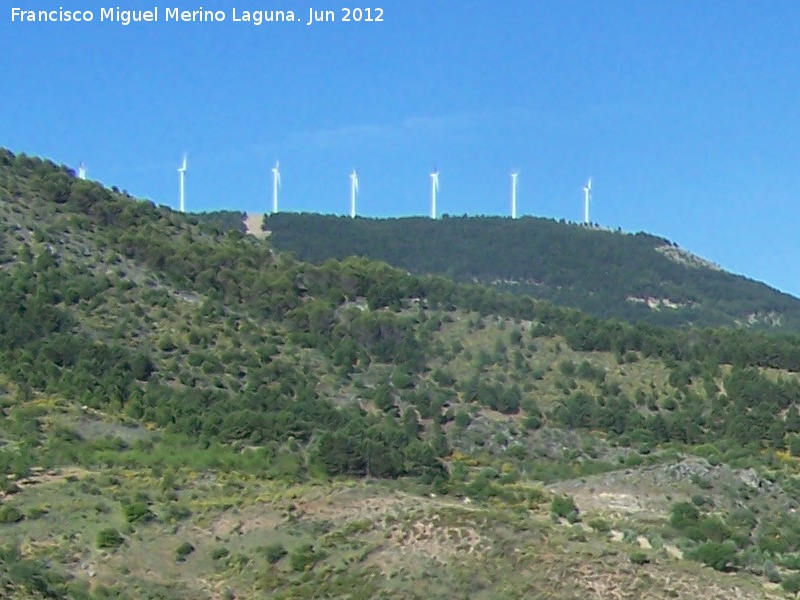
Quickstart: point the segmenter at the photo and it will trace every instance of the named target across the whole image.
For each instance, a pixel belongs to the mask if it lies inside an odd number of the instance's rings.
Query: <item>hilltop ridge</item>
[[[800,331],[800,300],[766,285],[726,271],[659,236],[643,233],[622,233],[528,216],[515,220],[499,217],[445,217],[438,221],[417,217],[389,219],[349,218],[325,215],[281,213],[264,217],[263,228],[270,231],[270,242],[277,250],[290,251],[303,260],[319,264],[328,259],[340,259],[354,255],[383,261],[416,274],[432,273],[444,275],[456,281],[486,284],[502,290],[552,301],[558,305],[574,307],[601,318],[611,317],[671,326],[734,326]]]

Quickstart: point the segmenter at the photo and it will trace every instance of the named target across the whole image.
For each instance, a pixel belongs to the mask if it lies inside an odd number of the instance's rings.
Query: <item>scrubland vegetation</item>
[[[76,178],[66,167],[3,151],[0,162],[0,595],[17,598],[783,598],[800,590],[800,517],[796,514],[800,465],[800,338],[788,332],[682,328],[595,317],[528,296],[406,271],[360,257],[309,264],[262,241]],[[688,280],[704,271],[682,264]]]

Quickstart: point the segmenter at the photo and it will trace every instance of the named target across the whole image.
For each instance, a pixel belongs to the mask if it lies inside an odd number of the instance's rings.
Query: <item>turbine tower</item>
[[[519,172],[514,170],[511,174],[512,184],[511,204],[512,214],[512,219],[517,219],[517,194],[518,178]]]
[[[87,170],[83,162],[81,162],[79,166],[78,173],[78,178],[82,180],[85,180],[87,175]]]
[[[280,168],[279,161],[276,161],[275,167],[272,168],[273,178],[272,208],[272,213],[275,214],[278,212],[278,192],[281,185]]]
[[[359,188],[358,180],[358,176],[355,169],[350,173],[351,187],[350,212],[350,218],[355,218],[356,214],[356,200]]]
[[[430,174],[432,186],[431,189],[431,218],[435,220],[437,217],[436,203],[438,190],[439,190],[439,174],[438,169],[434,166],[434,171]]]
[[[187,169],[187,156],[184,152],[182,163],[178,170],[179,174],[180,188],[180,196],[179,198],[180,212],[185,212],[185,176]]]
[[[589,225],[589,208],[591,197],[591,191],[592,181],[591,176],[586,185],[583,189],[584,195],[584,224]]]

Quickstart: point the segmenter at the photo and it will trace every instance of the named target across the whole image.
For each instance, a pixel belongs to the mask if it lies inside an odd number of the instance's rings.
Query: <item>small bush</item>
[[[781,585],[786,592],[793,594],[797,594],[800,590],[800,574],[795,573],[790,575],[786,576],[781,583]]]
[[[176,561],[184,561],[187,556],[195,551],[195,547],[191,543],[187,542],[183,542],[176,550]]]
[[[696,494],[691,497],[692,504],[696,506],[701,508],[705,506],[714,507],[714,500],[709,496],[698,494]]]
[[[192,515],[192,511],[186,505],[180,504],[170,504],[164,512],[164,521],[168,523],[173,523],[184,520]]]
[[[541,427],[542,423],[541,418],[536,415],[528,415],[523,418],[523,424],[526,429],[531,430],[537,430]]]
[[[685,530],[691,527],[696,527],[699,522],[700,513],[696,506],[687,502],[680,502],[673,505],[671,509],[670,524],[676,529],[680,531]]]
[[[567,535],[568,539],[572,541],[584,543],[588,541],[586,533],[580,525],[573,525],[570,529]]]
[[[468,427],[471,421],[471,418],[467,412],[463,410],[460,410],[456,413],[454,421],[456,426],[462,429],[464,429]]]
[[[128,523],[143,522],[147,522],[153,519],[155,515],[150,511],[146,502],[138,501],[123,505],[123,512]]]
[[[0,524],[5,524],[16,523],[23,520],[24,516],[20,510],[13,506],[8,505],[0,506]]]
[[[764,572],[769,582],[777,584],[782,582],[782,577],[778,569],[775,564],[770,561],[766,561],[763,568]]]
[[[280,542],[276,542],[269,545],[264,548],[265,557],[270,564],[276,564],[280,559],[288,553]]]
[[[589,521],[587,524],[595,530],[601,533],[606,533],[610,531],[611,527],[609,522],[602,518],[598,517]]]
[[[632,563],[638,565],[648,564],[652,561],[649,556],[643,552],[639,551],[635,551],[630,554],[629,558]]]
[[[116,528],[104,528],[98,532],[96,543],[98,548],[117,548],[124,542],[124,538]]]
[[[563,359],[558,365],[559,371],[564,375],[569,377],[573,376],[576,372],[576,366],[572,361],[568,359]]]
[[[226,557],[230,554],[229,550],[225,547],[218,547],[213,549],[211,556],[213,560],[219,560]]]
[[[706,477],[703,477],[697,474],[692,474],[690,477],[690,481],[702,489],[707,490],[713,487],[711,480]]]
[[[551,505],[551,514],[555,517],[559,517],[567,519],[571,523],[580,522],[579,511],[572,497],[567,495],[555,495],[552,500]]]
[[[737,565],[737,548],[733,541],[728,540],[722,543],[710,542],[705,543],[700,546],[692,553],[690,557],[703,563],[719,571],[726,572],[734,570]]]
[[[299,546],[289,553],[289,560],[292,570],[298,572],[308,570],[312,568],[319,558],[319,557],[312,544],[307,543]]]
[[[34,520],[42,517],[50,513],[47,508],[39,507],[34,507],[29,510],[26,516],[27,519]]]
[[[638,362],[639,358],[639,354],[633,351],[628,351],[624,354],[623,358],[624,362],[629,364],[633,363]]]
[[[414,382],[413,377],[402,369],[395,369],[392,375],[392,382],[396,389],[404,389],[411,388]]]
[[[780,562],[781,566],[787,569],[795,571],[800,571],[800,554],[794,553],[786,553],[780,558]]]

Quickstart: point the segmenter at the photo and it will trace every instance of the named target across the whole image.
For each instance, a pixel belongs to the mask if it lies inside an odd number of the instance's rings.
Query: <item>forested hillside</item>
[[[800,517],[796,516],[800,446],[800,337],[739,329],[676,329],[597,318],[530,297],[432,275],[417,275],[361,256],[312,264],[276,248],[277,234],[264,241],[109,190],[48,161],[1,151],[0,164],[0,595],[22,598],[431,598],[614,597],[769,598],[800,588]]]
[[[563,306],[575,307],[600,318],[614,317],[630,321],[643,320],[654,324],[712,326],[740,324],[749,327],[800,330],[800,300],[762,284],[724,271],[684,251],[665,239],[642,233],[628,234],[531,217],[514,220],[498,217],[447,217],[435,221],[425,218],[372,219],[285,213],[265,217],[263,228],[271,232],[271,242],[276,249],[293,252],[299,259],[315,263],[352,256],[361,256],[382,261],[417,274],[441,274],[457,281],[489,284],[499,289],[546,299]]]

